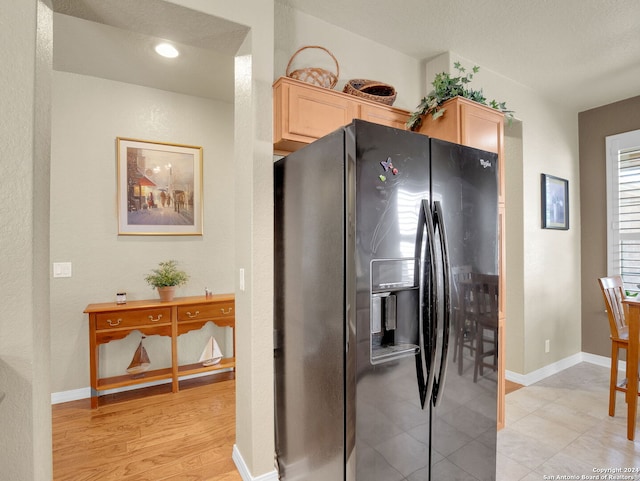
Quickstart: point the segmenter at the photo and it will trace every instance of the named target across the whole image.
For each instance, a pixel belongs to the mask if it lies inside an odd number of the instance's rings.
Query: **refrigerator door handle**
[[[434,201],[434,233],[436,226],[439,230],[439,234],[442,264],[443,287],[444,303],[444,317],[441,356],[438,376],[434,381],[432,396],[432,402],[434,407],[439,405],[442,399],[442,394],[447,376],[449,340],[449,336],[451,325],[452,312],[450,281],[450,262],[448,250],[448,245],[441,203],[438,201]]]
[[[416,272],[417,277],[420,281],[420,299],[422,304],[419,310],[419,323],[421,331],[423,348],[421,350],[424,355],[416,354],[416,368],[422,409],[432,396],[435,374],[436,351],[435,346],[437,338],[436,319],[430,316],[437,316],[437,310],[431,306],[437,306],[437,290],[433,288],[436,278],[434,235],[433,219],[428,199],[422,199],[418,222],[418,228],[416,242],[416,257],[422,260],[416,268],[422,272]],[[429,264],[429,280],[424,278],[424,267],[427,260]],[[425,250],[428,251],[423,253],[423,233],[425,229],[427,237]],[[426,383],[423,375],[425,368],[427,376]],[[430,297],[425,303],[425,295]]]

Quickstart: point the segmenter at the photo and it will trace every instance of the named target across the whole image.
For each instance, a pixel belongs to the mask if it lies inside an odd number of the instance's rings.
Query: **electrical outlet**
[[[549,353],[550,351],[550,340],[548,339],[546,340],[545,341],[545,353]]]

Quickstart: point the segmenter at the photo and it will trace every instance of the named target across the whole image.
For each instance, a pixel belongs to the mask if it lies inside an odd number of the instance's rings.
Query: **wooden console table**
[[[172,392],[179,392],[179,378],[183,376],[229,368],[235,369],[235,357],[225,358],[215,365],[206,367],[198,363],[178,366],[177,339],[179,335],[201,328],[206,322],[211,321],[221,327],[231,327],[233,331],[233,352],[235,356],[235,299],[233,294],[206,296],[198,296],[177,298],[170,302],[162,302],[158,300],[131,301],[124,304],[109,303],[89,304],[84,311],[89,314],[90,373],[91,383],[91,408],[97,408],[100,391],[167,379],[172,379]],[[171,337],[171,368],[152,369],[136,376],[127,374],[103,378],[99,378],[99,345],[123,338],[136,329],[145,335],[158,335]]]

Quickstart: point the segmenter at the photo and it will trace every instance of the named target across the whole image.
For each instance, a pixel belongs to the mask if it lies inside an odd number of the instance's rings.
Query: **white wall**
[[[552,103],[527,87],[480,66],[472,85],[483,90],[487,98],[505,102],[522,123],[522,164],[510,169],[510,161],[519,160],[506,158],[506,219],[508,236],[506,240],[507,260],[511,249],[523,253],[522,264],[507,266],[507,320],[506,324],[507,370],[525,374],[580,352],[581,320],[580,306],[576,299],[580,292],[580,230],[577,113],[557,103]],[[540,176],[543,172],[569,180],[570,231],[541,230]],[[454,62],[459,61],[468,69],[475,63],[454,53],[447,53],[444,58],[452,72]],[[550,339],[550,353],[544,353],[544,341]],[[432,62],[440,67],[443,59],[439,58]],[[520,225],[522,230],[514,233],[511,228]],[[434,69],[427,68],[431,76]]]
[[[336,58],[340,67],[340,74],[338,82],[334,89],[341,91],[346,83],[351,79],[367,79],[380,81],[394,86],[397,92],[397,96],[394,107],[412,110],[419,104],[423,94],[423,74],[420,60],[408,56],[376,42],[356,35],[346,30],[276,2],[275,29],[275,57],[274,80],[285,75],[288,62],[298,49],[305,46],[318,45],[328,49]],[[317,49],[306,49],[297,55],[292,64],[292,69],[308,67],[320,67],[335,72],[335,64],[327,54]]]
[[[0,390],[5,396],[0,402],[0,477],[4,480],[50,481],[52,477],[51,410],[49,400],[49,322],[48,309],[49,295],[48,272],[49,228],[48,209],[49,187],[49,130],[52,17],[49,2],[30,1],[2,4],[0,39],[3,46],[3,67],[0,76],[0,166],[2,170],[0,247],[2,308],[0,319]]]
[[[523,121],[523,158],[524,276],[524,374],[528,373],[581,351],[581,310],[576,299],[580,294],[580,248],[579,171],[577,139],[577,113],[567,110],[536,95],[529,94],[517,100]],[[543,172],[569,180],[570,231],[541,230],[540,176]],[[551,350],[547,355],[543,350],[546,338],[550,340]]]
[[[228,200],[234,197],[233,140],[233,104],[226,103],[65,72],[54,72],[52,97],[51,262],[72,262],[73,277],[51,279],[52,371],[52,392],[82,388],[89,386],[88,317],[82,312],[88,303],[114,301],[116,292],[126,291],[128,300],[157,298],[157,293],[146,284],[143,277],[162,260],[175,259],[190,275],[189,283],[178,289],[178,295],[202,295],[205,286],[217,293],[234,292],[234,216]],[[199,146],[203,146],[203,179],[204,209],[203,236],[118,236],[116,164],[116,140],[117,136]],[[141,337],[138,332],[124,340],[101,346],[101,376],[123,374]],[[225,331],[209,325],[202,333],[192,332],[180,338],[179,353],[183,361],[196,362],[208,335],[214,334],[224,347]],[[155,367],[170,367],[170,351],[168,337],[153,336],[144,341],[152,362]]]
[[[506,173],[506,196],[508,200],[505,223],[506,237],[506,272],[507,302],[506,307],[508,328],[506,332],[506,366],[509,371],[520,373],[524,373],[524,301],[525,297],[524,282],[524,221],[523,214],[524,210],[523,185],[523,152],[522,121],[514,120],[505,124],[505,157],[508,163],[508,169]]]
[[[274,11],[273,0],[167,0],[174,3],[249,26],[251,31],[236,58],[234,170],[237,180],[235,194],[235,237],[237,357],[236,362],[236,442],[234,458],[244,476],[266,476],[260,479],[276,479],[273,464],[274,445],[273,400],[273,187],[272,85],[273,81]],[[245,272],[245,290],[239,290],[238,272],[241,267]]]
[[[13,479],[51,480],[51,446],[49,348],[49,210],[47,202],[49,190],[49,140],[51,131],[48,120],[52,39],[52,15],[49,8],[37,13],[34,2],[17,2],[2,13],[12,20],[0,32],[4,44],[9,48],[0,82],[3,105],[2,127],[1,160],[12,167],[4,172],[10,175],[10,187],[3,190],[3,206],[8,212],[2,219],[14,219],[2,230],[3,262],[3,290],[13,302],[4,314],[0,340],[0,375],[4,386],[7,378],[15,399],[5,398],[0,408],[3,430],[1,463],[4,476]],[[234,171],[248,172],[229,209],[235,208],[235,265],[248,268],[247,290],[236,295],[238,329],[237,350],[237,446],[251,474],[273,473],[273,418],[271,357],[272,353],[272,250],[272,150],[271,85],[273,81],[273,0],[244,0],[237,2],[222,0],[166,0],[173,3],[249,26],[251,31],[240,71],[236,73],[236,99],[234,111]],[[44,0],[36,5],[50,5],[50,0]],[[34,73],[41,67],[39,79]]]

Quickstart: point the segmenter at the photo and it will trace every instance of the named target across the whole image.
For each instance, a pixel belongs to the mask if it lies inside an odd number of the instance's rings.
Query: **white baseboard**
[[[521,374],[506,370],[505,372],[505,376],[507,380],[526,386],[533,384],[561,371],[579,363],[582,361],[582,353],[577,353],[573,355],[534,371],[526,374]]]
[[[610,368],[611,358],[584,352],[580,352],[527,374],[522,374],[507,370],[505,372],[506,379],[513,382],[527,386],[533,384],[561,371],[581,362],[586,362],[604,367]],[[51,393],[51,404],[56,404],[89,398],[92,390],[88,387],[73,390]],[[164,380],[104,391],[100,394],[110,394],[122,392],[163,384],[170,383],[172,380]],[[210,375],[212,374],[210,372],[186,376],[180,379],[187,379]],[[626,361],[619,361],[619,371],[626,371]],[[230,369],[216,371],[219,372],[229,371]]]
[[[527,374],[522,374],[507,370],[505,372],[505,376],[507,380],[526,386],[533,384],[561,371],[582,362],[586,362],[605,367],[610,368],[611,364],[611,359],[607,357],[584,352],[580,352]],[[619,360],[619,370],[626,371],[626,362]]]
[[[78,389],[59,392],[51,393],[51,404],[57,404],[84,399],[90,397],[91,393],[90,387],[86,387]]]
[[[51,404],[56,404],[84,399],[91,397],[91,388],[88,387],[78,389],[59,392],[51,393]],[[123,392],[159,385],[172,383],[171,379],[156,381],[118,388],[108,390],[100,391],[101,395],[113,394]],[[200,377],[208,376],[213,374],[217,374],[233,370],[231,368],[221,369],[214,372],[207,372],[184,376],[180,376],[180,380],[185,380]]]
[[[266,473],[257,477],[253,477],[250,472],[236,444],[234,444],[232,454],[232,458],[240,474],[243,481],[278,481],[278,474],[276,470]]]
[[[604,356],[597,355],[583,352],[582,354],[584,363],[586,362],[608,368],[612,367],[611,366],[611,358]],[[618,371],[626,371],[626,361],[618,360]]]
[[[580,352],[530,373],[526,374],[522,374],[507,370],[505,372],[506,379],[513,382],[527,386],[533,384],[561,371],[581,362],[586,362],[604,367],[610,368],[611,358],[584,352]],[[87,387],[73,390],[51,393],[51,404],[56,404],[90,398],[91,392],[90,387]],[[122,392],[163,384],[170,383],[172,380],[163,380],[139,385],[120,388],[105,391],[101,391],[101,394],[110,394]],[[180,379],[186,379],[209,375],[212,373],[202,373],[188,376]],[[619,361],[619,371],[626,371],[626,361]],[[230,369],[216,371],[219,372],[229,371]]]

